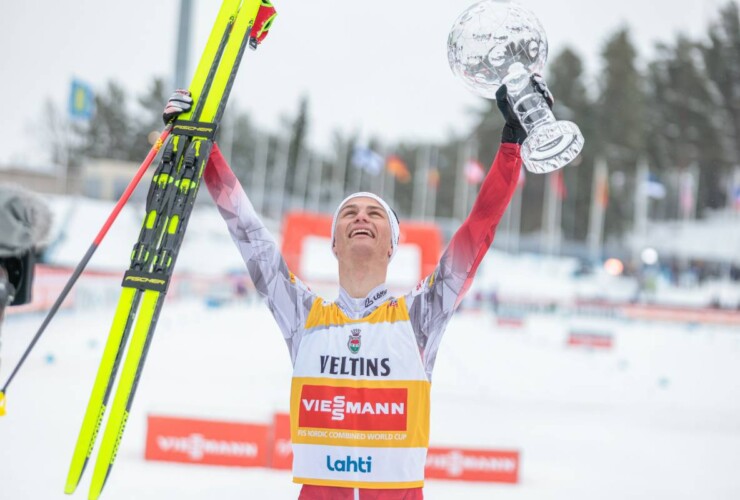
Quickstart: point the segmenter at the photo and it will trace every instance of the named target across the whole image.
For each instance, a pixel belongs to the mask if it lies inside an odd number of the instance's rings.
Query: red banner
[[[317,386],[307,385],[302,389],[299,416],[299,426],[329,429],[349,429],[359,431],[407,431],[408,393],[406,389],[385,389]]]
[[[293,455],[290,440],[290,416],[286,413],[277,413],[271,425],[261,425],[155,416],[149,416],[145,459],[150,460],[249,467],[269,467],[282,470],[291,470]],[[425,473],[426,479],[440,479],[481,482],[519,483],[520,451],[484,450],[430,447],[428,451]]]
[[[611,333],[603,332],[570,331],[568,337],[567,342],[568,346],[606,349],[611,349],[613,346],[613,337]]]
[[[470,449],[430,447],[428,452],[425,473],[426,479],[442,479],[468,481],[518,483],[520,458],[519,451],[474,450]]]
[[[291,470],[292,466],[293,455],[290,437],[290,416],[286,413],[276,413],[273,422],[273,431],[274,435],[271,462],[270,466],[275,469]]]
[[[267,466],[267,456],[269,437],[269,426],[227,422],[189,419],[155,416],[149,416],[145,457],[148,460],[155,460],[205,464],[249,467],[254,466]]]

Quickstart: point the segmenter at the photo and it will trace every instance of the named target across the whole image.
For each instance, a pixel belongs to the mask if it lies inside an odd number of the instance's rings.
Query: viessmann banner
[[[228,422],[156,416],[148,416],[148,425],[145,458],[149,460],[247,467],[254,466],[266,466],[270,444],[271,426]]]
[[[145,459],[150,460],[200,464],[251,467],[268,467],[276,469],[290,470],[292,466],[292,454],[290,442],[290,420],[288,414],[278,413],[271,424],[252,424],[158,416],[148,416],[147,441]],[[520,452],[513,450],[489,450],[431,446],[428,451],[425,472],[426,479],[438,479],[483,482],[519,483]]]

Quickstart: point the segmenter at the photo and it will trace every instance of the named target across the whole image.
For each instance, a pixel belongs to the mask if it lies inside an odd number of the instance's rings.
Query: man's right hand
[[[190,93],[187,89],[177,89],[170,97],[164,109],[162,117],[165,125],[167,125],[183,112],[190,110],[193,100]]]

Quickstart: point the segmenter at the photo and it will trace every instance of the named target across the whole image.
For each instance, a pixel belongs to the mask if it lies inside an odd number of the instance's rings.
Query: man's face
[[[339,211],[335,232],[334,252],[339,257],[345,256],[366,258],[382,258],[389,260],[392,253],[390,221],[384,208],[374,198],[364,197],[357,197],[349,200]]]

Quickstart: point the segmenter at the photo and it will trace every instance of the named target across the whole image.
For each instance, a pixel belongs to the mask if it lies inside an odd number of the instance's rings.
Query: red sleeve
[[[214,142],[210,155],[203,177],[207,187],[214,201],[218,202],[218,196],[222,191],[221,187],[226,186],[233,189],[238,182],[235,175],[229,166],[220,149],[217,143]]]
[[[453,275],[457,277],[464,273],[464,279],[457,293],[456,308],[470,286],[476,271],[480,263],[493,241],[496,229],[516,189],[521,167],[520,145],[506,143],[501,146],[483,183],[470,213],[462,225],[453,236],[443,258],[451,259]]]

